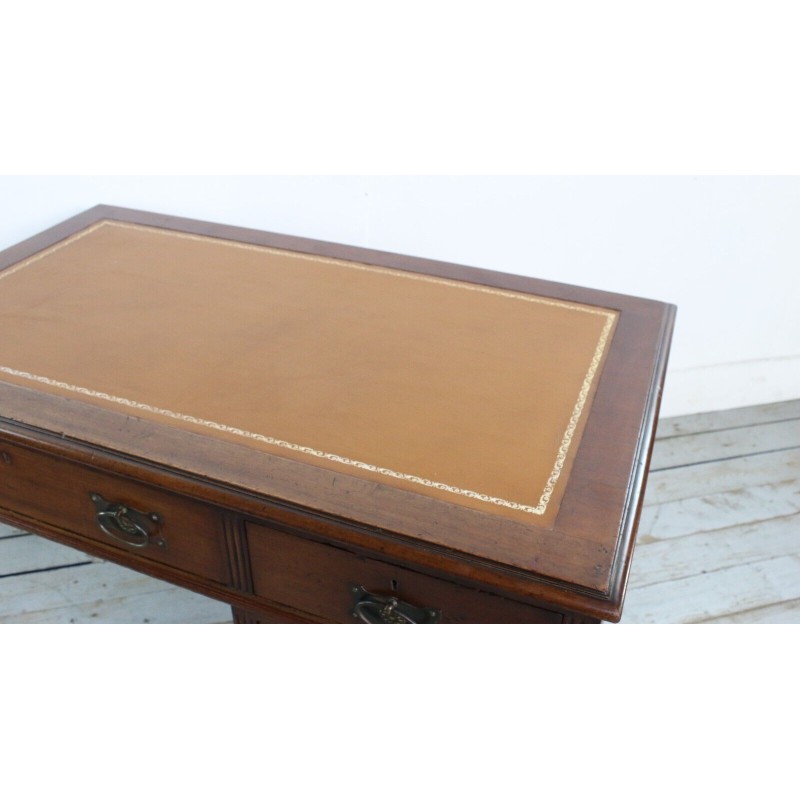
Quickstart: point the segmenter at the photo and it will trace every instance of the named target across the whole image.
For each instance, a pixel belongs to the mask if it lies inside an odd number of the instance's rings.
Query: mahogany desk
[[[653,439],[675,310],[668,304],[472,268],[100,205],[0,254],[0,518],[22,528],[231,604],[237,622],[581,622],[619,620]]]

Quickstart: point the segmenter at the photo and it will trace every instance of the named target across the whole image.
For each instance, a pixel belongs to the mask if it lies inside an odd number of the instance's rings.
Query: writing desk
[[[675,309],[668,304],[468,267],[100,205],[0,254],[0,517],[12,524],[231,604],[237,622],[581,622],[619,619],[657,417]]]

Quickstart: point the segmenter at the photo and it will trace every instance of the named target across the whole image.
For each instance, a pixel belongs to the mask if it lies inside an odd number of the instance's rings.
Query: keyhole
[[[390,587],[393,591],[397,590],[397,581],[393,579],[391,580],[390,581]]]

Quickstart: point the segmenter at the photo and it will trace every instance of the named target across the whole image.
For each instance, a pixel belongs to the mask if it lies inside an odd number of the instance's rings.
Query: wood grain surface
[[[785,453],[762,453],[757,471],[733,470],[739,484],[720,492],[702,494],[660,503],[650,492],[643,514],[622,621],[626,623],[800,624],[800,575],[793,560],[797,551],[795,530],[800,529],[800,471],[787,478]],[[27,622],[230,622],[228,605],[108,563],[86,554],[0,524],[0,597],[0,623]],[[691,430],[700,434],[715,430],[739,428],[777,420],[800,419],[800,402],[662,420],[659,431]],[[666,490],[673,477],[676,495],[685,492],[685,467],[658,472]],[[300,621],[283,612],[272,611],[272,621]],[[753,454],[726,461],[720,464],[752,463]],[[138,603],[144,593],[151,595],[145,604]],[[665,440],[656,441],[655,454]],[[696,457],[706,460],[701,449]]]
[[[107,219],[373,265],[378,267],[612,310],[619,316],[556,519],[547,527],[523,522],[355,475],[343,474],[281,455],[262,452],[110,408],[95,407],[72,397],[50,395],[27,386],[0,381],[0,437],[9,447],[104,472],[126,482],[137,482],[235,514],[291,526],[301,535],[316,537],[365,557],[372,557],[502,597],[575,615],[616,620],[620,614],[655,430],[675,311],[664,303],[439,262],[136,211],[99,206],[0,254],[1,270],[101,220]],[[129,564],[235,604],[243,595],[241,588],[217,585],[209,576],[180,571],[179,564],[160,564],[132,554]],[[46,521],[47,500],[42,496],[40,524],[8,508],[4,518],[65,542],[63,530]],[[99,541],[85,547],[95,555],[114,557],[113,549]],[[223,554],[234,552],[223,542]]]

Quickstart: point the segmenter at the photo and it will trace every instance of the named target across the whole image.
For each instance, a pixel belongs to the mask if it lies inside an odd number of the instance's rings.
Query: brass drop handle
[[[423,624],[438,623],[441,618],[441,612],[434,609],[416,607],[395,597],[370,593],[362,586],[355,584],[350,584],[350,589],[355,601],[352,610],[352,616],[368,624]]]
[[[130,508],[123,504],[107,501],[95,492],[89,495],[96,508],[96,521],[99,528],[110,537],[132,547],[143,548],[153,545],[162,548],[166,548],[166,541],[155,533],[161,520],[158,514],[141,512]]]

